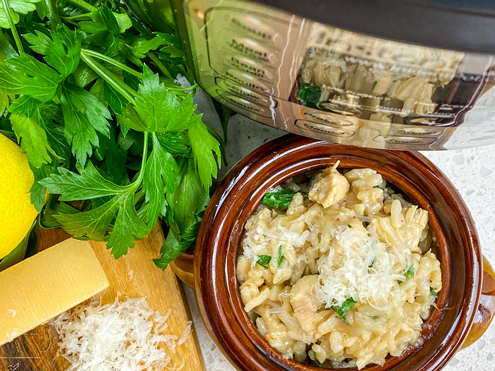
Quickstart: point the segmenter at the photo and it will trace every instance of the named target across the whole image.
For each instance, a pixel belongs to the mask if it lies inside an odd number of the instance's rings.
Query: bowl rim
[[[351,163],[368,162],[378,162],[382,166],[393,165],[388,163],[382,163],[384,154],[390,159],[404,161],[422,167],[421,175],[426,174],[446,200],[450,200],[456,212],[460,215],[465,234],[466,244],[463,251],[467,256],[465,268],[472,277],[466,274],[463,302],[471,304],[459,308],[453,328],[441,346],[441,351],[434,351],[432,357],[416,370],[439,370],[448,362],[462,345],[472,325],[481,290],[482,258],[473,221],[469,212],[460,195],[444,174],[427,159],[417,152],[389,151],[344,146],[290,134],[265,144],[240,161],[229,173],[213,197],[205,213],[197,239],[195,257],[195,288],[201,315],[208,330],[223,352],[239,370],[295,370],[314,371],[322,369],[283,358],[281,353],[272,348],[256,329],[244,310],[240,298],[235,271],[237,252],[244,224],[268,189],[294,175],[308,170],[307,166],[320,168],[331,165],[328,161],[341,157],[352,158]],[[365,370],[401,369],[409,357],[421,349],[412,347],[398,357],[389,357],[384,367],[376,365],[365,366]],[[443,271],[451,269],[450,249],[446,247],[443,265],[442,278],[458,273]],[[441,309],[448,303],[450,281],[443,283],[447,289],[441,291],[437,303]],[[433,313],[425,323],[425,327],[431,319],[434,332],[444,319],[443,310],[441,315]],[[329,150],[326,156],[308,158],[315,149]],[[432,205],[428,211],[434,216],[429,222],[439,223],[439,214]],[[303,152],[301,158],[284,165],[283,161],[289,156],[296,156]],[[405,176],[400,176],[394,183],[398,187],[407,180]],[[242,219],[237,218],[244,208],[251,208]],[[443,243],[447,246],[446,237],[440,233],[438,237],[446,239]],[[396,169],[388,169],[394,174],[401,173]],[[250,188],[250,184],[258,182],[256,188]],[[222,232],[228,232],[229,236],[222,236]],[[431,336],[425,336],[423,340],[428,341]],[[227,215],[233,220],[224,220]],[[364,160],[363,154],[370,156]]]

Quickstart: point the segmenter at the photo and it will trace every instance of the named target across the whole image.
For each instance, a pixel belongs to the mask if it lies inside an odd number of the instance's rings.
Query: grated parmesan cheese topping
[[[171,356],[164,351],[164,347],[175,353],[175,347],[185,342],[191,330],[192,323],[190,321],[180,339],[175,335],[163,333],[169,327],[166,322],[171,310],[164,316],[157,311],[153,311],[146,302],[145,298],[135,299],[128,298],[120,303],[118,297],[114,303],[101,306],[98,302],[94,301],[87,305],[80,305],[68,312],[63,313],[51,322],[59,335],[59,354],[68,360],[72,365],[65,371],[142,371],[178,370],[183,367],[185,360],[182,358],[182,364],[175,366],[171,365]]]
[[[347,298],[352,297],[356,302],[367,303],[378,309],[385,309],[391,305],[391,301],[398,291],[392,289],[397,288],[397,282],[404,281],[406,271],[411,265],[411,256],[407,243],[395,248],[389,248],[387,244],[380,242],[377,236],[371,231],[365,234],[358,232],[354,229],[341,225],[330,231],[333,235],[333,239],[338,247],[330,249],[316,261],[320,277],[320,285],[316,290],[316,296],[328,308],[333,305],[340,306]],[[314,226],[310,220],[305,220],[306,228],[302,233],[297,233],[279,225],[271,227],[259,227],[246,233],[243,242],[243,254],[255,265],[259,255],[266,254],[266,245],[284,246],[285,251],[290,251],[294,248],[301,248],[309,245],[311,241],[321,240],[321,236],[324,231],[319,229],[316,222]],[[302,254],[296,258],[295,264],[299,260],[305,260],[306,256]],[[292,260],[290,256],[284,254],[285,258]]]
[[[347,227],[340,226],[337,230],[336,238],[345,255],[344,259],[335,258],[335,250],[329,250],[328,254],[321,257],[317,262],[320,274],[320,285],[316,291],[317,298],[326,304],[327,309],[333,305],[340,306],[347,298],[352,297],[356,302],[367,303],[379,310],[390,306],[390,302],[397,291],[392,289],[397,288],[397,283],[404,280],[405,273],[411,264],[411,260],[407,251],[407,243],[395,249],[389,249],[386,244],[380,242],[376,236],[362,235]]]

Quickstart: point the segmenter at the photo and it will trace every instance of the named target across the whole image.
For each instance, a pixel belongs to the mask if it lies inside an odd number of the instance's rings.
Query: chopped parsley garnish
[[[382,188],[378,185],[374,185],[376,186],[373,186],[373,188]]]
[[[364,221],[363,224],[365,228],[369,226],[370,223],[366,221]]]
[[[431,286],[430,288],[430,292],[431,294],[434,298],[438,298],[438,294]]]
[[[407,272],[405,276],[406,280],[414,276],[414,267],[415,266],[411,265]]]
[[[340,319],[345,323],[350,326],[350,325],[344,316],[356,303],[352,297],[351,297],[349,298],[348,298],[343,302],[341,306],[331,306],[331,310],[332,309],[338,314]]]
[[[403,284],[405,281],[414,276],[414,267],[412,264],[406,273],[405,276],[405,280],[400,282],[399,281],[399,285]]]
[[[278,256],[277,267],[280,267],[282,263],[283,259],[283,255],[282,246],[279,246]]]
[[[348,228],[352,228],[352,225],[348,224]]]
[[[268,269],[268,264],[269,264],[271,260],[271,256],[269,255],[261,255],[258,257],[257,264],[258,264],[264,268],[264,269]]]
[[[297,194],[297,192],[284,188],[280,187],[269,192],[265,195],[262,201],[263,204],[280,210],[284,210],[288,208],[288,207],[292,201],[293,197]]]

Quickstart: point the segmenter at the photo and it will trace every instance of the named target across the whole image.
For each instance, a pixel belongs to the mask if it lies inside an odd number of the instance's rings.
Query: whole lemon
[[[5,136],[0,133],[0,259],[9,254],[23,239],[29,231],[38,213],[35,208],[30,199],[30,189],[34,181],[34,176],[28,164],[26,155],[19,146]]]

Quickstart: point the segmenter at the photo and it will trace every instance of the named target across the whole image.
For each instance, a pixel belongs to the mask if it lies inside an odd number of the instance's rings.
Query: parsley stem
[[[155,64],[162,73],[168,78],[173,79],[172,75],[170,73],[165,66],[160,60],[154,53],[149,52],[147,55]]]
[[[186,91],[191,90],[191,91],[195,90],[198,86],[198,84],[195,84],[190,86],[181,88],[173,88],[166,86],[167,90],[176,91]]]
[[[81,51],[85,53],[85,54],[96,58],[113,65],[129,73],[130,74],[142,79],[142,74],[137,71],[119,62],[112,58],[92,50],[86,49],[81,49]]]
[[[55,1],[57,0],[43,0],[46,5],[47,11],[47,15],[49,20],[48,24],[49,23],[51,30],[56,31],[56,28],[58,24],[62,24],[62,21],[58,12],[56,8]]]
[[[139,186],[141,183],[144,177],[145,167],[147,158],[148,148],[148,134],[149,134],[146,130],[144,133],[144,137],[143,152],[141,168],[138,177],[135,182],[135,184]],[[154,132],[153,135],[157,135]]]
[[[82,0],[69,0],[67,1],[82,8],[90,12],[93,12],[99,9],[86,2]]]
[[[24,50],[18,33],[14,22],[11,16],[10,8],[8,0],[2,0],[2,4],[4,9],[5,15],[9,23],[10,27],[12,33],[18,50],[20,54],[24,53]]]
[[[91,19],[91,13],[84,13],[86,14],[82,14],[74,16],[65,17],[61,17],[64,21],[68,21],[69,22],[82,20]]]
[[[48,29],[47,28],[33,22],[32,23],[19,22],[18,25],[19,26],[26,29],[27,30],[34,34],[38,31],[48,36],[50,36],[50,33]]]
[[[105,81],[111,86],[119,93],[130,102],[136,106],[135,98],[137,95],[137,93],[120,80],[110,71],[104,67],[88,55],[87,55],[85,51],[81,51],[81,59],[92,69]]]

